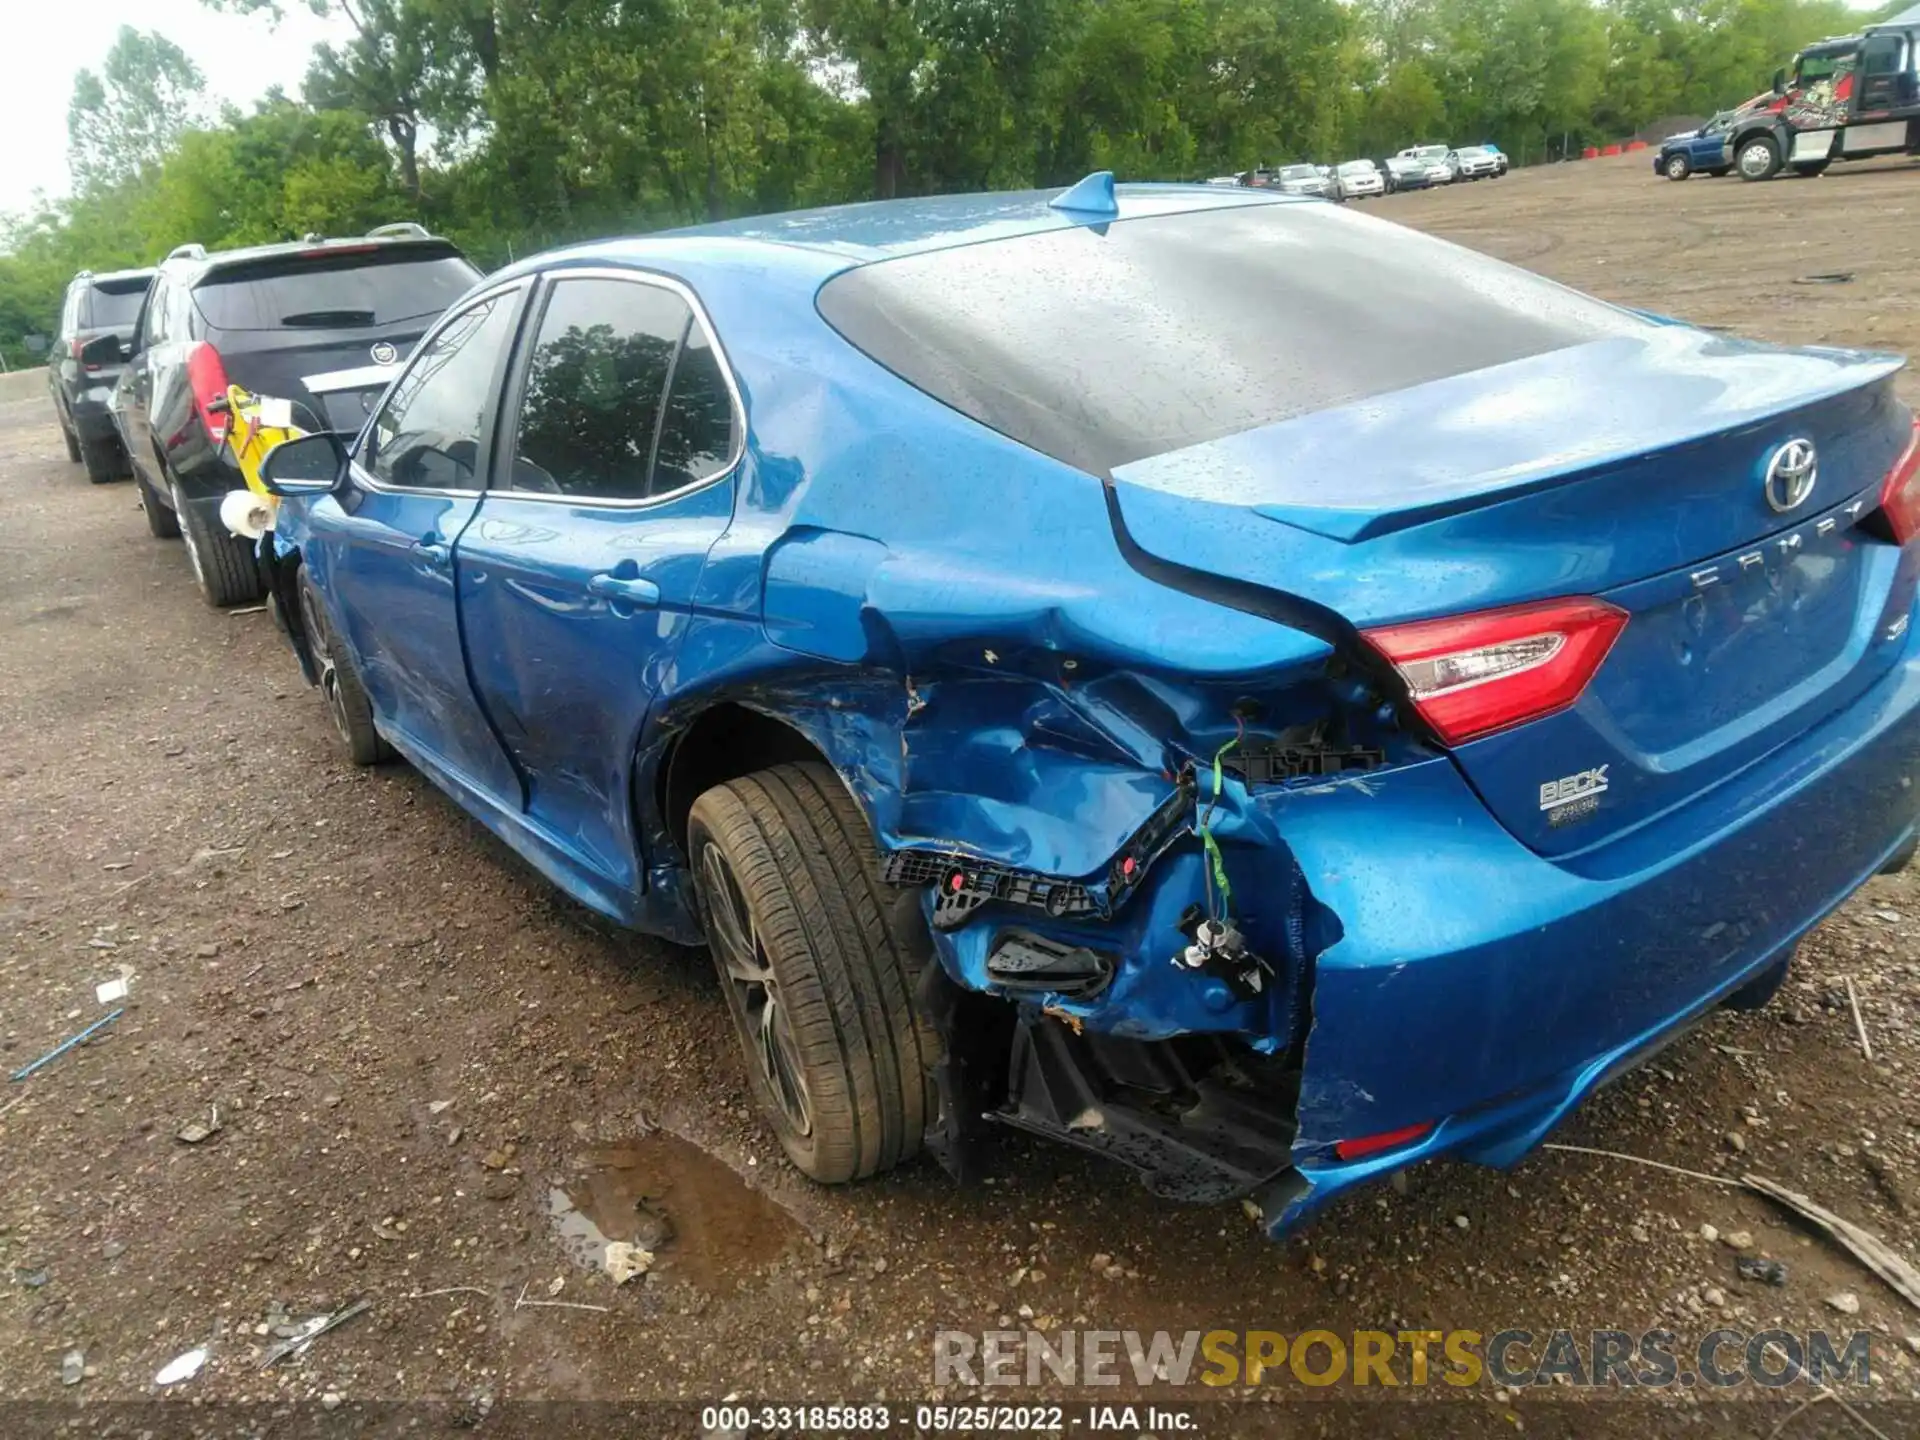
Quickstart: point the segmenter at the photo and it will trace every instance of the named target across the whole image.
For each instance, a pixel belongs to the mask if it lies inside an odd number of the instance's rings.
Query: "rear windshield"
[[[480,278],[476,268],[450,250],[385,245],[373,253],[338,253],[315,259],[294,255],[212,272],[194,289],[196,304],[209,326],[222,330],[331,329],[382,326],[436,315]]]
[[[824,286],[817,301],[823,317],[854,345],[927,394],[1023,444],[1092,473],[1310,412],[1614,334],[1644,332],[1646,321],[1517,269],[1417,232],[1335,206],[1272,202],[1076,227],[876,262],[843,272]]]
[[[85,323],[90,329],[129,328],[134,323],[150,283],[150,278],[144,277],[136,280],[97,282],[89,287]]]

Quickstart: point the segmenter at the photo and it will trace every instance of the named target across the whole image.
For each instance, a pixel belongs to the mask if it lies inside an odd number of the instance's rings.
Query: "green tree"
[[[160,34],[122,26],[98,73],[86,68],[76,74],[68,111],[69,165],[81,190],[125,183],[164,159],[204,105],[204,79],[198,67],[178,46]]]

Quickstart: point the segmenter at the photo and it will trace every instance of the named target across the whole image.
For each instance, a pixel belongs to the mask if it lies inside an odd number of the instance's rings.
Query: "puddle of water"
[[[549,1191],[549,1214],[557,1237],[568,1257],[581,1267],[605,1273],[609,1245],[620,1241],[654,1251],[653,1271],[713,1292],[765,1267],[802,1233],[792,1216],[766,1195],[747,1186],[728,1166],[695,1146],[662,1130],[632,1142],[589,1151],[575,1179]]]

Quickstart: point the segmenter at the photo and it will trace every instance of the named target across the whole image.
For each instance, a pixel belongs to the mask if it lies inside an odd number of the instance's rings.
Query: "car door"
[[[162,328],[170,286],[166,275],[156,275],[135,324],[131,355],[115,387],[108,406],[132,464],[140,470],[155,489],[163,491],[168,487],[165,477],[157,473],[149,412],[151,397],[151,364],[154,351],[163,338]]]
[[[660,276],[616,270],[564,273],[548,279],[515,368],[490,490],[455,547],[462,627],[475,686],[526,782],[526,823],[561,860],[616,905],[644,886],[644,864],[631,825],[628,778],[641,725],[688,622],[705,556],[732,518],[734,469],[745,429],[738,398],[713,332],[690,291]]]
[[[500,385],[529,284],[521,283],[487,293],[450,314],[424,341],[363,434],[339,489],[311,506],[304,557],[330,606],[332,622],[356,664],[383,734],[409,758],[471,796],[514,813],[522,806],[519,780],[467,682],[454,588],[454,549],[478,505],[489,458]]]

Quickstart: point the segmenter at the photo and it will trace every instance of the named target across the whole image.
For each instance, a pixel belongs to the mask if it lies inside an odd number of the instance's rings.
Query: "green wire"
[[[1223,758],[1239,744],[1240,737],[1237,733],[1217,751],[1213,761],[1212,774],[1212,794],[1205,812],[1196,819],[1196,827],[1202,840],[1214,884],[1219,890],[1223,907],[1231,907],[1231,889],[1226,872],[1222,852],[1210,828],[1209,819],[1223,789]]]

